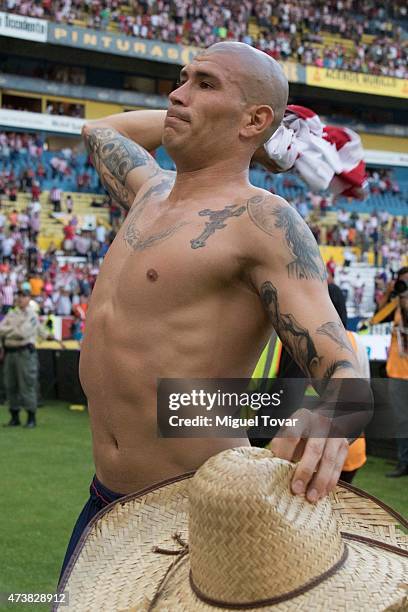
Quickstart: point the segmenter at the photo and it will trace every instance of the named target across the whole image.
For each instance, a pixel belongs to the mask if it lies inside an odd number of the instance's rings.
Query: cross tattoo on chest
[[[206,246],[206,240],[217,230],[223,229],[227,226],[225,222],[228,218],[241,216],[246,210],[246,206],[230,205],[223,209],[214,211],[209,209],[200,210],[199,215],[202,216],[208,216],[209,220],[205,224],[205,226],[201,234],[196,238],[190,241],[191,247],[195,249]]]

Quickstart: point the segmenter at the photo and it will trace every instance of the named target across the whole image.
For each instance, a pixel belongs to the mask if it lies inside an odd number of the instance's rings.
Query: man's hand
[[[292,492],[297,495],[305,493],[308,501],[315,503],[335,489],[347,455],[349,446],[347,439],[343,437],[332,437],[334,433],[333,422],[329,417],[303,409],[293,414],[292,418],[298,417],[299,426],[292,428],[285,427],[280,429],[277,435],[270,444],[270,449],[277,457],[291,461],[298,461],[291,483]]]

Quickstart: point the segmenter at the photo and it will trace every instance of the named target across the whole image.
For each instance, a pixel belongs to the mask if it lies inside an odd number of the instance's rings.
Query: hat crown
[[[189,546],[192,579],[197,588],[208,598],[222,602],[243,604],[277,597],[301,587],[330,569],[343,555],[343,546],[337,523],[332,511],[331,502],[327,497],[313,505],[290,492],[290,481],[295,467],[290,462],[276,458],[268,449],[242,447],[227,450],[209,459],[197,472],[191,482],[189,493],[190,514],[189,523]]]

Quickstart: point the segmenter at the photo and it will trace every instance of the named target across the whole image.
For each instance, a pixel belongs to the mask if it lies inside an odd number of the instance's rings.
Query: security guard
[[[7,314],[0,324],[0,337],[5,351],[4,372],[4,382],[11,415],[11,419],[7,426],[20,426],[19,412],[21,405],[27,410],[28,418],[25,427],[32,428],[36,426],[37,392],[38,360],[35,345],[37,337],[53,339],[47,330],[42,326],[36,313],[30,305],[31,293],[27,290],[19,290],[16,297],[16,307]]]

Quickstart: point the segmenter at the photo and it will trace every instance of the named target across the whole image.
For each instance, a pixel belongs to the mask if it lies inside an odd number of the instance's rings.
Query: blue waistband
[[[106,505],[115,501],[123,497],[126,494],[117,493],[112,491],[102,484],[95,475],[92,481],[90,486],[90,490],[91,496],[95,496]]]

